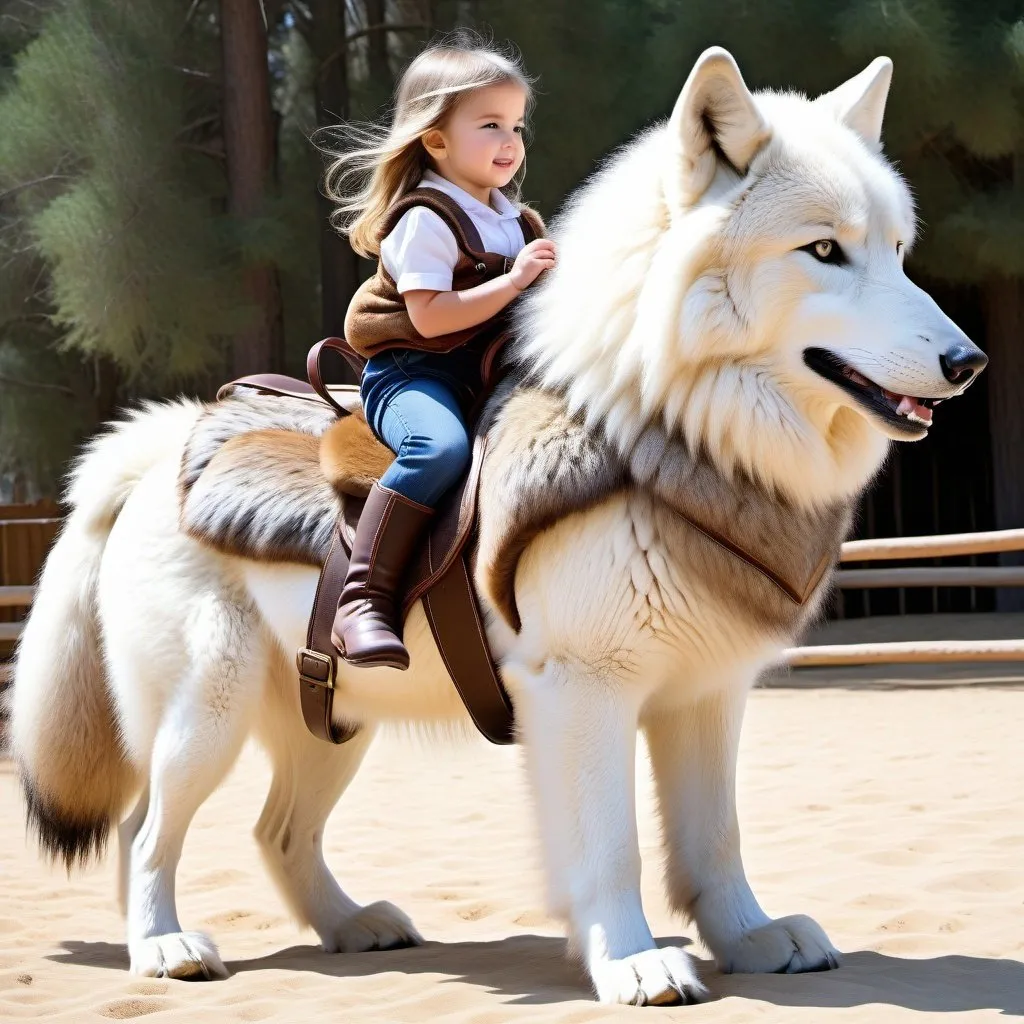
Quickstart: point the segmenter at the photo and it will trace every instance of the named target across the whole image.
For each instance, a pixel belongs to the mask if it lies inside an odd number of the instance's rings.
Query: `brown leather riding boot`
[[[333,626],[332,641],[346,662],[360,666],[384,666],[405,670],[409,664],[409,654],[397,632],[396,593],[407,565],[433,514],[432,510],[375,483],[370,492],[356,529],[349,567]]]

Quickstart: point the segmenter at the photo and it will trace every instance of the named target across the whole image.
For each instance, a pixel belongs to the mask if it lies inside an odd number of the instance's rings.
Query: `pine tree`
[[[202,33],[187,47],[182,44],[182,14],[167,5],[123,0],[68,0],[46,21],[38,37],[17,57],[13,82],[0,101],[0,183],[16,189],[15,204],[25,234],[46,266],[53,324],[61,331],[63,345],[83,353],[109,355],[128,377],[158,383],[182,379],[207,367],[218,355],[223,340],[245,321],[247,311],[233,257],[237,242],[223,208],[225,190],[220,151],[201,134],[217,113],[209,92],[213,61],[204,60]]]

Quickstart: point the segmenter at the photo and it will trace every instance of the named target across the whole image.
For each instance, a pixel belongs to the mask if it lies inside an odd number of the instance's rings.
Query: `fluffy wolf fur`
[[[558,269],[526,298],[517,356],[548,390],[568,396],[570,410],[629,463],[651,426],[699,451],[725,479],[740,474],[807,514],[851,503],[882,463],[890,437],[920,438],[927,427],[887,406],[885,392],[928,400],[952,397],[966,385],[948,380],[939,356],[978,352],[901,269],[915,229],[908,189],[880,154],[879,139],[891,65],[883,59],[814,103],[793,94],[749,93],[730,55],[711,49],[695,64],[670,119],[621,151],[577,194],[552,233],[559,245]],[[372,949],[419,941],[409,918],[388,904],[357,905],[339,888],[319,852],[323,822],[357,769],[378,722],[463,722],[466,718],[417,605],[405,621],[410,671],[343,669],[337,682],[337,713],[364,727],[351,743],[331,748],[305,733],[290,655],[302,642],[317,575],[313,567],[229,557],[201,545],[178,527],[177,468],[199,409],[185,404],[147,410],[96,443],[76,470],[70,521],[46,568],[16,664],[12,736],[36,823],[55,852],[85,853],[135,791],[139,801],[119,830],[131,968],[137,973],[213,977],[225,971],[210,938],[181,929],[173,895],[178,854],[193,813],[223,778],[250,732],[267,747],[275,775],[255,833],[270,872],[298,921],[315,929],[327,951]],[[663,820],[669,897],[726,971],[803,971],[835,966],[837,954],[822,929],[807,917],[769,918],[744,878],[734,794],[737,744],[747,691],[791,637],[750,613],[736,582],[719,572],[646,487],[635,485],[539,531],[523,550],[512,582],[522,627],[516,632],[485,600],[489,640],[512,698],[537,809],[552,912],[560,916],[601,1000],[636,1004],[696,1000],[705,992],[685,949],[657,946],[643,914],[633,786],[637,730],[645,731]]]

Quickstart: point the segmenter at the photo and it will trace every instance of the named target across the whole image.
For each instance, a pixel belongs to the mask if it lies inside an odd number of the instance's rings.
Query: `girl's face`
[[[483,202],[488,202],[490,189],[507,185],[523,163],[525,152],[523,139],[526,93],[518,84],[506,83],[473,90],[457,104],[443,126],[425,134],[423,142],[439,173]]]

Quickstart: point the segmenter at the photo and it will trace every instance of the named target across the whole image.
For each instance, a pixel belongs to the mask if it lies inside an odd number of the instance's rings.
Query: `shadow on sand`
[[[919,959],[902,958],[866,951],[845,954],[841,970],[801,975],[720,975],[707,961],[699,961],[704,978],[715,998],[758,1000],[782,1007],[852,1008],[874,1003],[930,1012],[958,1012],[993,1009],[1012,1016],[1024,1016],[1024,963],[1012,960],[954,955]],[[551,1004],[591,998],[585,976],[566,957],[563,939],[526,935],[488,942],[427,943],[417,948],[348,955],[327,955],[315,946],[294,946],[262,957],[226,963],[233,975],[266,970],[305,971],[341,978],[364,977],[387,972],[440,975],[443,983],[455,981],[479,987],[507,1002],[519,1004]],[[128,971],[126,946],[99,942],[68,942],[62,944],[64,952],[49,957],[52,961]],[[687,945],[689,940],[673,937],[660,940],[661,944]]]

